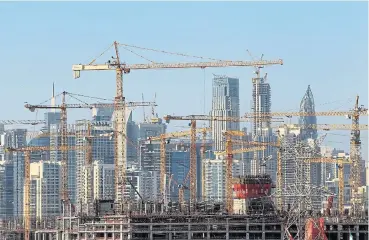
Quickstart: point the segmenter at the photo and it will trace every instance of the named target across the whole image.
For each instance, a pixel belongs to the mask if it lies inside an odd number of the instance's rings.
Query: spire
[[[315,109],[314,98],[309,84],[308,87],[300,103],[300,113],[315,113]],[[299,119],[299,123],[302,127],[313,124],[317,124],[317,120],[316,116],[301,116]],[[316,129],[306,129],[305,132],[305,137],[310,138],[316,139],[317,135],[317,133]]]
[[[55,92],[54,83],[53,81],[52,90],[52,95],[51,102],[51,106],[55,106]],[[51,112],[56,112],[56,109],[52,109]]]

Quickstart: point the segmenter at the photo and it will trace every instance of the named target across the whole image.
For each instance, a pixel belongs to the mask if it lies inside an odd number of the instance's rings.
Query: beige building
[[[36,216],[37,218],[41,218],[59,215],[61,207],[60,202],[60,162],[42,161],[38,161],[40,162],[31,163],[30,167],[31,187],[31,203],[30,207],[31,212],[31,216]]]

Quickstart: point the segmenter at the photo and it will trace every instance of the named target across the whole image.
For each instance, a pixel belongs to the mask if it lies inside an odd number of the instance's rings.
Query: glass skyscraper
[[[230,78],[226,76],[214,76],[213,80],[212,95],[212,110],[210,114],[212,116],[237,117],[239,117],[239,79],[234,78]],[[213,144],[213,151],[225,151],[225,142],[223,138],[223,131],[232,130],[240,130],[239,122],[223,121],[212,121],[211,123]]]
[[[302,138],[302,139],[306,139],[309,138],[316,139],[318,134],[316,129],[309,127],[309,125],[313,125],[317,124],[317,117],[315,116],[300,116],[299,121],[299,123],[303,129]],[[308,87],[301,101],[300,106],[300,113],[315,113],[315,109],[314,98],[309,84]]]

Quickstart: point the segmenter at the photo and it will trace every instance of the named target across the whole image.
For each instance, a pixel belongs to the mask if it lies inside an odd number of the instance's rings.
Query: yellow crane
[[[124,104],[125,99],[123,95],[123,74],[128,74],[132,70],[164,69],[178,69],[199,68],[201,69],[213,67],[249,67],[273,65],[283,65],[283,59],[269,61],[265,60],[259,61],[220,61],[204,62],[170,63],[160,63],[138,64],[128,64],[120,62],[119,50],[119,46],[125,44],[120,44],[116,41],[106,50],[100,56],[114,46],[116,57],[104,64],[94,64],[96,59],[86,65],[81,64],[73,65],[72,70],[75,78],[80,78],[80,71],[116,71],[116,78],[115,115],[115,131],[122,134],[115,134],[115,176],[116,200],[121,203],[125,202],[122,190],[123,185],[122,182],[125,177],[126,171],[125,143],[123,135],[125,132],[125,108]],[[121,193],[117,190],[121,187]],[[192,175],[190,179],[194,179]],[[185,55],[176,53],[178,55]]]
[[[233,193],[232,182],[233,176],[232,172],[233,154],[241,153],[246,152],[250,152],[267,149],[264,147],[258,147],[246,149],[240,148],[242,149],[233,150],[232,140],[232,136],[244,136],[244,132],[240,131],[226,131],[223,133],[226,138],[226,150],[225,152],[217,153],[219,155],[225,154],[227,156],[226,165],[226,174],[225,178],[226,184],[226,209],[228,213],[232,214],[233,212]]]
[[[364,204],[361,197],[359,193],[359,188],[361,185],[361,168],[364,166],[361,166],[361,145],[360,130],[368,130],[366,129],[361,129],[359,122],[360,116],[362,112],[366,112],[369,110],[363,106],[359,106],[359,96],[356,96],[356,99],[353,111],[349,116],[352,120],[351,136],[350,143],[350,158],[351,164],[350,173],[351,197],[351,204],[352,212],[351,210],[353,216],[360,216],[362,211],[364,210]]]
[[[159,136],[153,137],[149,137],[149,141],[156,141],[160,140],[160,190],[161,194],[164,194],[165,190],[166,162],[166,140],[171,138],[175,138],[184,137],[190,135],[191,135],[191,131],[181,131],[179,132],[174,132],[162,134]],[[197,130],[197,132],[211,131],[210,130],[210,128],[198,128],[200,129],[195,129],[195,135]],[[191,137],[191,144],[193,139]],[[190,163],[190,170],[192,166]],[[195,140],[195,145],[196,143],[196,138]],[[163,198],[165,197],[164,195]]]
[[[305,161],[311,163],[330,163],[337,164],[338,172],[339,187],[338,188],[339,192],[338,197],[338,205],[339,213],[343,215],[344,213],[344,174],[343,165],[346,164],[351,164],[351,161],[348,161],[344,158],[314,158],[310,159],[306,159]]]
[[[0,120],[0,124],[7,125],[15,125],[19,124],[22,125],[32,125],[45,124],[45,121],[43,120]]]
[[[191,137],[190,158],[191,166],[195,166],[190,168],[190,194],[191,206],[193,206],[196,201],[196,159],[197,161],[196,154],[196,121],[202,120],[209,121],[240,121],[240,119],[235,117],[220,117],[205,115],[196,115],[180,116],[166,115],[162,118],[168,123],[172,120],[188,120],[192,123],[190,123],[191,129]],[[203,186],[204,184],[204,175],[202,178],[203,182]],[[250,119],[249,119],[245,119],[243,120],[250,121]],[[245,134],[241,132],[240,134]],[[238,132],[240,131],[235,131]]]
[[[66,95],[69,95],[73,97],[74,94],[69,93],[65,91],[62,92],[62,101],[61,105],[35,105],[27,104],[24,106],[32,112],[36,109],[60,109],[61,113],[61,119],[60,123],[61,127],[61,142],[60,146],[64,147],[68,146],[68,139],[67,118],[67,108],[79,109],[86,108],[90,109],[94,108],[103,107],[110,107],[115,106],[111,103],[97,103],[89,104],[85,103],[81,104],[66,104]],[[62,184],[61,191],[61,200],[65,202],[69,202],[68,183],[68,154],[63,151],[61,155],[62,155],[61,160],[61,186]],[[130,107],[143,106],[149,106],[156,105],[156,103],[148,102],[130,102],[126,103],[121,103]],[[119,133],[115,135],[120,135]],[[68,206],[68,204],[65,205]]]
[[[26,240],[30,240],[31,221],[30,214],[30,185],[31,181],[30,176],[30,153],[33,151],[49,151],[56,150],[47,146],[35,146],[33,147],[10,148],[5,149],[7,150],[5,151],[12,152],[23,152],[24,154],[24,189],[24,228],[25,234],[24,239]],[[63,152],[64,152],[77,149],[76,147],[60,146],[56,149]]]

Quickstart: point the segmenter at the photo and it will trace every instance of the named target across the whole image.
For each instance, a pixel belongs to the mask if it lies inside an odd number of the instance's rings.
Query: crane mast
[[[61,190],[62,194],[61,199],[63,200],[64,204],[64,208],[69,205],[68,183],[68,154],[65,150],[61,152],[62,157],[61,158],[62,188]],[[67,113],[65,103],[65,98],[66,92],[63,92],[62,97],[62,104],[60,109],[61,111],[61,147],[65,149],[68,145],[67,126]]]
[[[115,167],[115,198],[119,207],[121,212],[123,212],[124,194],[124,188],[126,173],[126,160],[125,151],[126,145],[124,137],[126,124],[125,113],[125,100],[123,96],[123,72],[126,72],[125,68],[121,66],[119,56],[118,43],[114,42],[116,57],[115,61],[117,65],[116,70],[116,89],[115,104],[114,108],[115,120],[114,129],[116,134],[114,135],[115,141],[115,157],[114,161]]]
[[[361,172],[361,144],[359,123],[360,113],[368,110],[361,107],[359,107],[359,95],[356,98],[355,106],[353,110],[353,114],[351,115],[352,121],[352,125],[350,147],[350,158],[351,164],[350,173],[350,177],[351,193],[352,191],[351,197],[352,215],[358,217],[363,209],[363,203],[361,202],[361,198],[359,192],[359,188],[361,185],[360,170]]]
[[[30,151],[25,151],[24,153],[25,169],[24,178],[25,176],[24,183],[24,215],[25,223],[24,221],[25,237],[24,235],[25,240],[30,240],[31,221],[30,210],[30,185],[31,181],[30,176]]]
[[[283,65],[283,60],[281,59],[276,60],[248,61],[225,61],[203,62],[181,63],[163,63],[141,64],[134,64],[130,65],[120,62],[118,47],[119,43],[115,41],[113,44],[115,49],[116,58],[105,64],[92,64],[95,60],[87,65],[80,64],[72,66],[74,78],[80,78],[80,71],[96,71],[115,70],[116,74],[115,121],[114,129],[117,133],[115,136],[115,187],[116,199],[118,203],[123,204],[123,195],[126,170],[126,160],[124,136],[125,132],[125,104],[124,106],[125,99],[123,95],[123,74],[129,74],[130,70],[159,69],[172,69],[195,68],[203,69],[209,67],[242,67],[274,65]],[[191,176],[191,183],[197,184],[196,183],[195,177]],[[196,153],[192,153],[192,158],[196,158]],[[192,198],[194,198],[194,192],[192,192]]]
[[[191,130],[190,153],[190,205],[193,209],[194,210],[195,209],[197,193],[197,188],[196,183],[197,183],[196,179],[197,179],[196,175],[197,171],[197,163],[196,144],[196,122],[195,120],[191,120],[191,125],[190,132]]]

